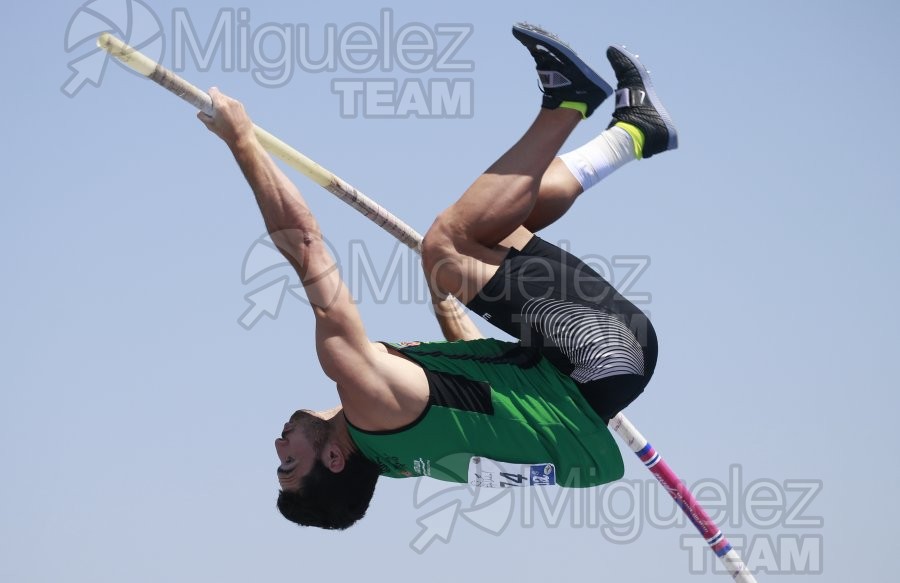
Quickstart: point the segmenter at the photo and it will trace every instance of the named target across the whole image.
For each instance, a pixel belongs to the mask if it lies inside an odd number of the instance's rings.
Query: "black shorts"
[[[532,349],[549,360],[562,372],[574,379],[582,394],[598,415],[606,422],[640,395],[653,373],[657,359],[657,338],[649,319],[640,309],[620,295],[603,277],[575,256],[535,235],[521,251],[512,248],[492,278],[466,306],[498,328],[519,339],[523,347]]]

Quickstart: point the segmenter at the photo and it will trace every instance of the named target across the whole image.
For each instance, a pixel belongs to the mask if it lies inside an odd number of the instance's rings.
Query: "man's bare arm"
[[[466,312],[462,305],[451,295],[443,299],[432,292],[432,303],[437,321],[446,340],[450,341],[461,340],[471,340],[483,338],[483,335]]]
[[[210,92],[216,114],[211,118],[201,112],[198,116],[204,124],[228,145],[253,192],[272,240],[298,273],[316,317],[316,345],[319,359],[325,373],[343,387],[368,387],[372,390],[378,390],[377,379],[371,379],[371,373],[376,355],[366,336],[360,315],[339,273],[334,259],[325,245],[319,225],[297,188],[277,166],[255,137],[253,126],[242,105],[213,88]]]

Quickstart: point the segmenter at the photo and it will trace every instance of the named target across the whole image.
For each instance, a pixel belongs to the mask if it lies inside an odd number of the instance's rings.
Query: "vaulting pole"
[[[340,178],[267,131],[254,125],[255,134],[265,150],[300,172],[354,208],[412,249],[419,250],[421,236],[411,227]],[[212,115],[212,102],[208,94],[109,33],[103,33],[97,40],[98,46],[136,72],[146,77],[205,113]]]

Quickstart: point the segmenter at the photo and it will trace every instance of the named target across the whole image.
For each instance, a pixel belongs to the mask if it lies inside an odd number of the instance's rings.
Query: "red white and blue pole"
[[[686,515],[724,565],[736,582],[743,583],[756,583],[756,580],[725,536],[694,497],[690,491],[647,440],[623,414],[619,413],[611,419],[608,425],[628,446],[657,479]]]

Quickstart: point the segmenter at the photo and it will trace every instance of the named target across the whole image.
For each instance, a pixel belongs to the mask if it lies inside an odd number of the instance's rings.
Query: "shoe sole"
[[[567,57],[584,76],[604,93],[603,101],[610,96],[615,90],[589,66],[567,45],[557,37],[551,33],[537,26],[525,23],[516,23],[513,27],[513,31],[520,33],[535,41],[553,48],[556,51]]]
[[[634,55],[621,46],[613,46],[611,47],[628,58],[636,68],[644,85],[644,89],[651,103],[664,122],[669,136],[668,141],[667,150],[672,150],[678,148],[678,142],[677,131],[669,114],[656,93],[648,71],[636,55]]]

